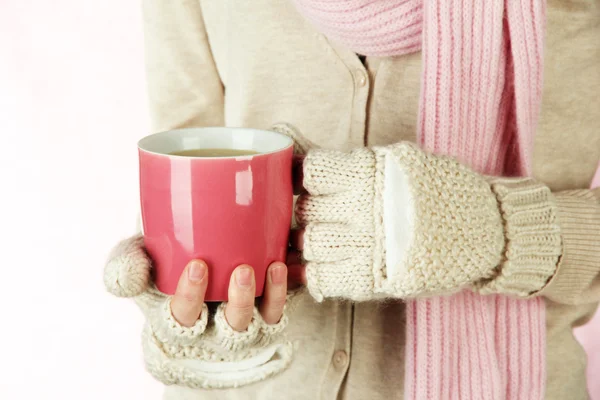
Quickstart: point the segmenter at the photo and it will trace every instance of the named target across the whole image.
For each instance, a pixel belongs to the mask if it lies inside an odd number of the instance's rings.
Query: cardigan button
[[[333,363],[335,368],[341,369],[345,367],[347,365],[348,361],[348,357],[347,353],[343,350],[339,350],[334,353],[333,358]]]
[[[356,82],[359,87],[363,87],[367,84],[368,80],[368,76],[367,76],[366,72],[360,69],[357,69],[356,72],[355,76]]]

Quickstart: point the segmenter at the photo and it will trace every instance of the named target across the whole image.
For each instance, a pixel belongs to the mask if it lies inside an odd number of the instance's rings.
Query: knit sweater
[[[384,145],[406,140],[414,141],[420,69],[420,55],[384,59],[368,58],[366,69],[352,52],[330,43],[308,25],[287,2],[254,1],[251,5],[204,0],[179,3],[146,2],[145,11],[150,99],[156,131],[186,126],[227,125],[269,128],[273,122],[286,121],[295,125],[320,147],[346,150],[364,145]],[[290,369],[277,376],[258,384],[234,390],[206,392],[175,388],[168,388],[166,398],[280,398],[282,393],[290,399],[326,398],[330,399],[395,398],[402,393],[404,326],[403,303],[344,303],[327,301],[317,306],[305,296],[300,298],[289,320],[288,335],[298,348]],[[597,45],[599,16],[597,6],[589,2],[565,3],[558,1],[549,3],[547,69],[542,118],[535,148],[534,175],[555,190],[586,188],[600,159],[600,121],[597,116],[600,54]],[[571,325],[585,319],[596,306],[600,290],[594,283],[600,269],[596,235],[600,226],[599,193],[584,191],[556,193],[561,231],[565,249],[556,274],[542,292],[548,305],[548,385],[546,392],[549,399],[586,398],[583,377],[583,357],[570,332]],[[566,131],[570,134],[569,146],[564,146]],[[578,129],[569,129],[576,120]]]

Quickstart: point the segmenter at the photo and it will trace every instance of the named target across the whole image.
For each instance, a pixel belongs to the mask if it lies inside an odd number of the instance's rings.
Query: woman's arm
[[[196,0],[143,0],[143,18],[145,42],[146,66],[148,94],[153,131],[162,131],[179,128],[224,125],[224,89],[215,65],[207,38],[200,2]]]
[[[359,301],[385,297],[415,297],[448,294],[467,287],[482,293],[499,293],[520,297],[543,295],[556,301],[575,304],[598,299],[600,290],[600,205],[598,192],[589,190],[552,193],[546,185],[529,178],[499,178],[482,176],[450,158],[425,153],[412,144],[400,143],[385,148],[361,149],[348,153],[323,150],[312,150],[304,160],[304,186],[307,191],[297,202],[297,219],[305,229],[292,243],[302,251],[307,262],[306,276],[309,290],[317,300],[330,297],[348,298]]]

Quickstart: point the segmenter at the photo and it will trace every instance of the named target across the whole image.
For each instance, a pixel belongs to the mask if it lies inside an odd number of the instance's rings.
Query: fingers
[[[280,262],[276,262],[271,264],[267,272],[267,278],[263,298],[259,310],[261,315],[266,323],[270,325],[278,323],[282,316],[286,301],[287,289],[287,269],[286,265]]]
[[[246,330],[251,321],[253,316],[255,296],[255,280],[253,268],[247,265],[243,265],[236,268],[231,276],[230,281],[228,295],[228,302],[225,309],[225,316],[228,323],[233,329],[240,332]]]
[[[345,260],[354,257],[366,257],[373,253],[373,236],[369,229],[362,226],[344,224],[328,223],[312,223],[305,227],[302,235],[302,255],[304,259],[309,262],[333,262]]]
[[[208,269],[206,264],[200,260],[193,260],[187,265],[180,278],[176,291],[171,300],[171,311],[174,318],[182,325],[188,327],[193,326],[200,317],[204,303],[204,299],[208,283]]]
[[[309,152],[305,158],[303,164],[303,187],[312,195],[324,195],[344,192],[357,187],[372,186],[375,174],[375,155],[370,149],[364,148],[360,148],[347,153],[331,150],[317,150]]]
[[[252,268],[246,264],[237,268],[232,275],[230,283],[228,303],[223,303],[217,308],[214,318],[214,325],[216,332],[216,336],[221,346],[231,351],[236,351],[253,346],[263,346],[268,344],[284,330],[288,323],[288,319],[284,312],[287,296],[287,269],[284,263],[276,262],[269,266],[266,276],[265,288],[260,306],[255,308],[255,278]],[[239,287],[238,278],[251,278],[251,290]],[[244,277],[246,273],[252,274],[248,277]]]
[[[312,222],[325,223],[352,223],[361,224],[366,222],[365,218],[370,215],[373,208],[374,194],[368,191],[358,192],[355,193],[347,191],[333,194],[313,196],[314,195],[302,195],[297,198],[295,205],[295,217],[298,224],[302,225],[306,225]]]

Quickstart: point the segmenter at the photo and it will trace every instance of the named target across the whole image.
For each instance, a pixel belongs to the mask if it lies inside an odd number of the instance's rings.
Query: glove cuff
[[[291,342],[282,342],[248,352],[243,352],[244,356],[234,361],[224,361],[220,359],[199,359],[188,355],[184,358],[167,355],[150,330],[147,326],[143,333],[144,360],[147,371],[156,379],[167,385],[177,385],[197,389],[210,389],[235,388],[261,381],[286,369],[291,364],[294,347]]]
[[[193,326],[189,327],[182,326],[173,316],[171,310],[171,297],[169,297],[157,310],[149,315],[149,321],[153,332],[156,337],[163,345],[172,347],[170,353],[174,353],[174,348],[183,348],[194,345],[197,341],[201,339],[201,335],[205,332],[207,325],[209,312],[205,303],[203,306],[200,317]]]
[[[557,208],[553,195],[548,187],[529,178],[517,179],[498,178],[491,180],[491,187],[498,200],[503,219],[506,242],[503,262],[499,268],[496,276],[477,285],[480,293],[500,293],[524,297],[535,293],[543,288],[556,271],[558,260],[562,253],[562,249],[560,229],[557,220]]]

